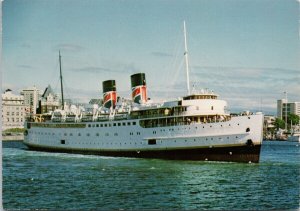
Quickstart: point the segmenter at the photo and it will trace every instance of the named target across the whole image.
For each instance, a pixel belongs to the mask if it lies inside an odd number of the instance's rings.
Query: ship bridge
[[[206,89],[207,90],[202,90],[198,93],[193,93],[182,98],[182,104],[180,105],[187,107],[187,113],[191,115],[191,114],[198,115],[218,115],[216,116],[223,115],[228,115],[227,110],[227,102],[223,100],[218,100],[218,95],[213,92]]]

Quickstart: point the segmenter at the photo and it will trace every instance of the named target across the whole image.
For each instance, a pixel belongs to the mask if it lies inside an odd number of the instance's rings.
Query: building
[[[267,115],[265,115],[264,118],[264,126],[263,131],[264,135],[264,139],[275,139],[275,120],[276,120],[275,116]]]
[[[14,95],[10,89],[7,89],[3,95],[2,93],[2,130],[4,130],[12,128],[24,128],[25,114],[25,107],[24,96],[16,95]]]
[[[26,115],[35,114],[36,114],[36,110],[38,109],[39,104],[40,90],[34,86],[31,88],[23,89],[21,93],[24,97],[24,99]]]
[[[52,89],[50,85],[48,85],[48,86],[45,90],[41,97],[39,104],[39,108],[40,106],[38,113],[50,113],[56,109],[57,109],[61,107],[61,103],[60,102],[59,97]]]
[[[284,120],[286,116],[286,115],[293,114],[298,115],[300,118],[300,102],[287,102],[286,99],[282,99],[277,101],[277,117],[282,119]]]

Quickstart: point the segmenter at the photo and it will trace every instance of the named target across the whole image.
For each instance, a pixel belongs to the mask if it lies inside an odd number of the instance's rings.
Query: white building
[[[36,114],[36,109],[38,108],[38,104],[39,100],[40,90],[33,86],[33,87],[25,89],[22,90],[21,95],[25,96],[24,97],[24,100],[26,112],[27,115],[32,114]]]
[[[40,113],[50,113],[56,109],[57,109],[62,106],[61,105],[59,98],[59,97],[52,89],[50,85],[48,85],[48,86],[45,90],[41,97],[40,104]]]
[[[287,102],[286,99],[282,99],[277,101],[277,117],[283,119],[284,119],[286,115],[293,114],[295,114],[299,116],[300,118],[300,102]]]
[[[8,91],[7,89],[3,95],[2,93],[2,130],[4,130],[12,128],[24,128],[25,115],[25,111],[24,98],[23,96],[16,95],[15,96],[9,88]]]

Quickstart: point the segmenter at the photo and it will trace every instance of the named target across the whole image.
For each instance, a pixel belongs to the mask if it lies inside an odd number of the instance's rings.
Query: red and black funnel
[[[132,98],[135,103],[139,103],[139,104],[147,102],[147,91],[145,74],[143,73],[139,73],[131,75],[131,84],[132,94]]]
[[[108,81],[103,81],[103,106],[107,108],[115,108],[117,100],[116,85],[116,84],[115,80],[106,80]]]

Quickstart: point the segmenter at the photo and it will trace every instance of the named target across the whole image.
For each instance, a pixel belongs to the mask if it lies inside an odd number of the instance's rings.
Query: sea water
[[[235,163],[200,161],[175,161],[154,159],[121,158],[71,154],[30,151],[20,142],[3,142],[3,209],[22,209],[82,210],[93,209],[102,210],[131,209],[135,210],[148,209],[172,210],[176,209],[185,210],[242,210],[299,209],[300,165],[300,148],[299,143],[272,141],[264,141],[262,145],[260,163]]]

